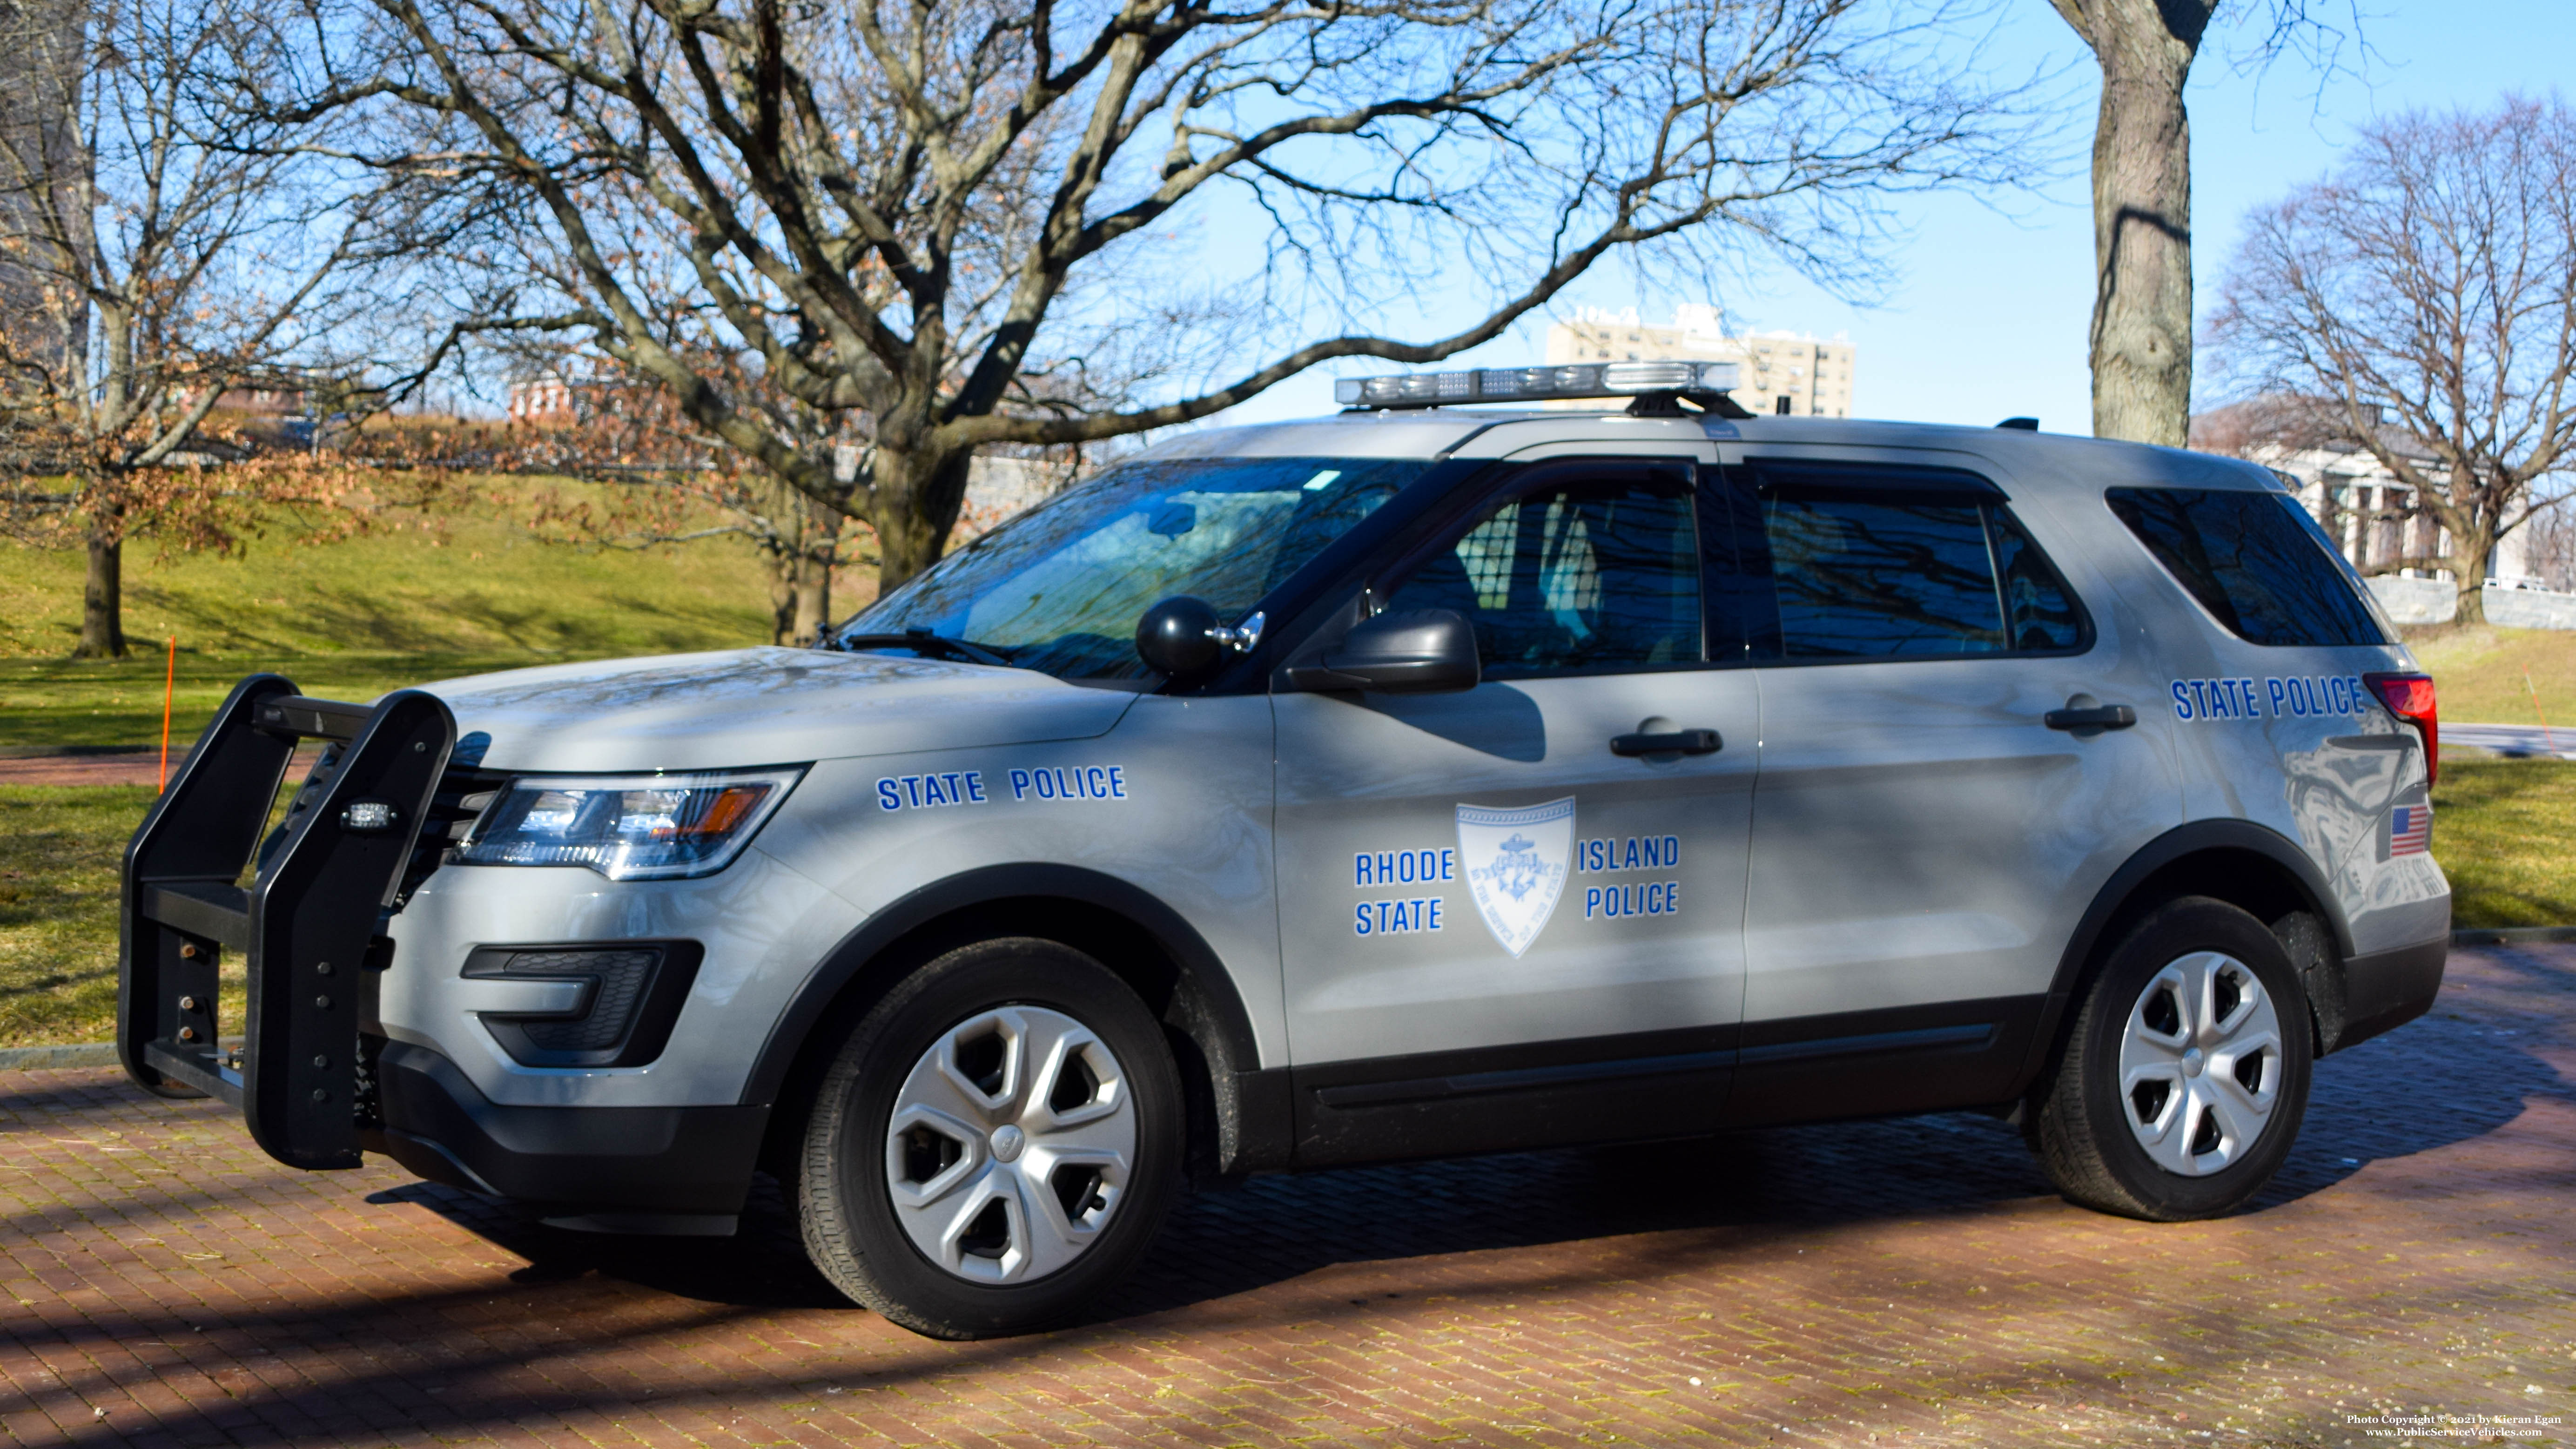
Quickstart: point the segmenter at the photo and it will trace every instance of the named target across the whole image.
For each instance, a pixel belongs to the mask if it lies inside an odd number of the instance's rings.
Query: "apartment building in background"
[[[1852,415],[1855,347],[1846,339],[1825,340],[1786,331],[1731,336],[1725,332],[1716,307],[1688,303],[1676,309],[1670,324],[1644,324],[1633,307],[1616,312],[1590,307],[1549,327],[1545,359],[1548,364],[1658,360],[1738,361],[1741,383],[1731,396],[1751,413],[1842,418]]]

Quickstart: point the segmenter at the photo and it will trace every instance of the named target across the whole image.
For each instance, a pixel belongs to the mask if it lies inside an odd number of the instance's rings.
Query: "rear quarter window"
[[[2344,566],[2328,550],[2293,498],[2269,491],[2114,488],[2106,493],[2110,508],[2177,582],[2225,627],[2250,643],[2274,647],[2376,645],[2389,642]]]

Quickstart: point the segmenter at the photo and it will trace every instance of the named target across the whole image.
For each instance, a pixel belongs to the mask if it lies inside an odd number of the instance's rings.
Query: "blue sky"
[[[1857,346],[1855,413],[1891,419],[1985,424],[2013,414],[2036,414],[2047,431],[2090,431],[2086,338],[2091,302],[2091,228],[2083,164],[2096,97],[2090,84],[2074,84],[2062,116],[2073,174],[2001,214],[1961,196],[1901,198],[1898,212],[1912,232],[1892,253],[1902,277],[1883,305],[1855,308],[1785,273],[1741,278],[1720,302],[1745,325],[1848,337]],[[2187,93],[2194,133],[2195,292],[2205,313],[2248,212],[2328,170],[2356,130],[2374,116],[2423,107],[2484,107],[2509,90],[2545,95],[2557,84],[2576,36],[2576,8],[2561,0],[2380,0],[2363,24],[2372,52],[2362,76],[2336,78],[2320,94],[2313,75],[2288,58],[2262,77],[2236,74],[2224,52],[2238,34],[2221,23],[2218,43],[2205,47]],[[1995,63],[2024,71],[2037,61],[2081,62],[2073,78],[2089,81],[2091,60],[2044,0],[2006,0],[2008,27],[1995,49]],[[1331,370],[1318,368],[1218,420],[1247,421],[1331,412]],[[1540,359],[1546,322],[1540,321],[1448,365],[1503,365]],[[1636,305],[1640,300],[1615,268],[1605,268],[1555,309]],[[1645,321],[1663,321],[1663,307],[1645,306]],[[2230,11],[2260,0],[2231,0]]]

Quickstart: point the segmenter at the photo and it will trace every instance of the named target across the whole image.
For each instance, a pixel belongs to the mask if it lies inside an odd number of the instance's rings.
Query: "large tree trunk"
[[[2456,592],[2456,622],[2463,624],[2482,624],[2486,622],[2483,591],[2495,545],[2492,530],[2480,529],[2465,533],[2453,531],[2453,551],[2450,561]]]
[[[943,455],[927,451],[899,451],[881,443],[875,460],[868,521],[875,530],[880,548],[879,597],[885,596],[939,560],[962,509],[972,454],[965,452]]]
[[[797,546],[772,548],[769,552],[774,644],[807,647],[815,641],[824,611],[822,562],[815,550],[800,539]]]
[[[121,624],[121,577],[122,507],[104,507],[93,513],[87,539],[87,563],[80,638],[73,655],[77,658],[122,658],[129,652]]]
[[[2193,293],[2191,269],[2189,125],[2182,91],[2214,0],[2052,0],[2095,51],[2103,77],[2092,164],[2098,290],[2090,338],[2095,435],[2179,447],[2187,442],[2192,370]]]

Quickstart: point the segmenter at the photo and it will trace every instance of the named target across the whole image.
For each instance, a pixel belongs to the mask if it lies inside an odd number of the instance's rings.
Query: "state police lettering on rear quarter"
[[[2264,677],[2259,684],[2255,678],[2176,679],[2170,685],[2176,719],[2188,721],[2274,717],[2350,716],[2362,713],[2371,697],[2360,676]]]

